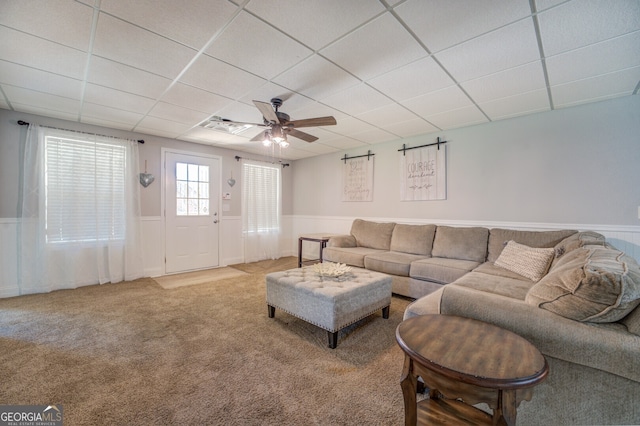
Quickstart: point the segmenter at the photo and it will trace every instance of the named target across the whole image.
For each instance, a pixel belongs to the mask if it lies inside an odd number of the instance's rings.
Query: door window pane
[[[176,214],[179,216],[208,216],[210,211],[209,204],[209,167],[196,164],[182,163],[176,163]]]

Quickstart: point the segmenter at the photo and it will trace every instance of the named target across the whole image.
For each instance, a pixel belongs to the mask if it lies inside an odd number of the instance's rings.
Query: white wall
[[[564,228],[601,230],[618,248],[630,250],[636,258],[640,258],[639,240],[640,224],[638,208],[640,204],[640,95],[622,98],[395,141],[346,151],[349,156],[366,154],[369,148],[375,155],[373,202],[341,202],[341,158],[345,152],[296,161],[293,167],[294,233],[348,231],[351,220],[356,217],[423,223],[450,223],[459,225],[504,226],[532,229],[549,229]],[[400,202],[399,159],[403,143],[411,147],[435,142],[438,136],[447,142],[447,200]]]
[[[639,226],[638,211],[640,204],[640,96],[630,96],[619,99],[506,120],[345,151],[349,155],[363,155],[369,148],[375,155],[374,193],[372,202],[340,202],[341,169],[343,152],[295,161],[293,173],[294,215],[399,217],[422,219],[503,221],[553,223],[576,223]],[[409,147],[435,142],[437,135],[447,142],[447,200],[399,202],[399,150],[404,142]]]

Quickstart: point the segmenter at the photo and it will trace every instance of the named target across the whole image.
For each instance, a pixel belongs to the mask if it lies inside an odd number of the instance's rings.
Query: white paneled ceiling
[[[289,136],[290,145],[279,156],[292,160],[480,123],[623,96],[637,95],[640,89],[640,0],[183,0],[0,0],[0,108],[212,145],[265,155],[263,145],[249,140],[262,130],[258,126],[236,135],[199,126],[212,117],[259,124],[263,119],[251,100],[284,99],[281,109],[295,120],[332,115],[338,125],[303,129],[319,139],[311,144]]]

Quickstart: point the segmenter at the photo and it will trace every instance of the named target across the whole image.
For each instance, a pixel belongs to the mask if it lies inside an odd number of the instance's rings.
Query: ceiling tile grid
[[[378,143],[622,96],[637,95],[640,88],[640,0],[349,0],[191,0],[182,3],[171,0],[47,0],[0,1],[0,108],[235,149],[256,154],[277,155],[290,160],[353,149],[364,149]],[[338,125],[300,129],[320,139],[312,144],[289,136],[290,147],[272,152],[250,139],[263,131],[263,117],[252,101],[268,102],[276,96],[284,101],[279,110],[296,120],[333,115]],[[259,125],[237,134],[200,127],[213,117]]]

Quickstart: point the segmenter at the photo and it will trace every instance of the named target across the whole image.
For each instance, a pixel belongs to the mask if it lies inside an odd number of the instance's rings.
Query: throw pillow
[[[634,259],[611,247],[595,246],[586,246],[571,251],[563,256],[549,273],[529,290],[525,299],[526,303],[548,310],[564,317],[579,321],[601,323],[614,322],[623,319],[640,304],[640,267]]]
[[[539,281],[546,273],[555,254],[554,248],[533,248],[516,242],[512,240],[507,243],[497,260],[495,261],[495,265],[511,271],[523,276],[533,281]]]

